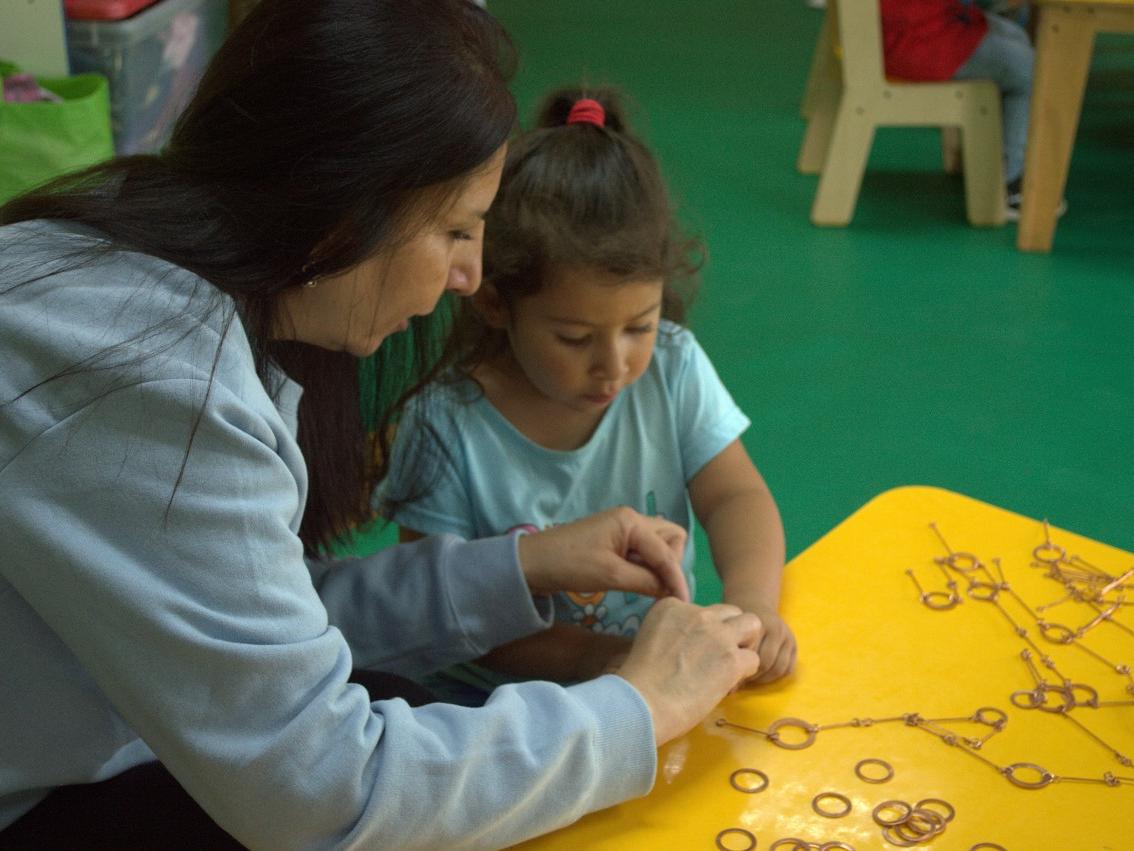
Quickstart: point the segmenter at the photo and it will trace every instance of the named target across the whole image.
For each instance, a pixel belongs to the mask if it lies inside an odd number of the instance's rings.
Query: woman
[[[326,558],[327,544],[366,514],[367,493],[384,472],[370,457],[360,414],[357,360],[412,324],[424,354],[430,350],[425,320],[445,290],[466,296],[480,285],[480,240],[514,118],[506,37],[487,14],[466,0],[264,0],[224,44],[162,155],[119,160],[16,200],[0,212],[0,553],[0,847],[112,846],[314,848],[500,847],[649,790],[659,744],[684,733],[758,664],[759,621],[731,607],[692,607],[679,573],[680,529],[622,508],[541,534],[467,542],[445,536],[339,563]],[[664,595],[619,671],[569,689],[537,682],[504,689],[484,708],[472,710],[435,703],[411,708],[396,677],[352,685],[352,668],[416,676],[549,626],[548,591],[608,589]],[[381,348],[378,399],[397,397],[427,370],[388,360]],[[398,407],[380,411],[383,436]]]

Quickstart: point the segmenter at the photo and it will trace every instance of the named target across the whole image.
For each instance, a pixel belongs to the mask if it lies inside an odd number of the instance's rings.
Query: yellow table
[[[1060,599],[1065,587],[1034,565],[1033,549],[1050,558],[1044,524],[951,492],[927,487],[902,487],[878,496],[791,562],[787,568],[783,612],[799,638],[798,671],[787,681],[731,695],[694,731],[661,750],[656,788],[645,798],[590,815],[568,828],[519,846],[528,849],[713,849],[720,830],[739,827],[755,836],[760,851],[789,836],[816,843],[840,841],[859,851],[897,847],[885,842],[871,812],[885,800],[944,799],[957,813],[938,837],[915,847],[965,851],[983,841],[1012,851],[1134,848],[1134,768],[1120,762],[1134,755],[1134,680],[1115,669],[1134,660],[1134,613],[1124,605],[1083,633],[1079,644],[1052,644],[1013,595],[1034,609]],[[1095,688],[1101,706],[1074,706],[1067,714],[1028,708],[1037,685],[1020,651],[1031,649],[1012,624],[1019,626],[1066,679]],[[1124,591],[1134,601],[1134,555],[1051,527],[1049,541],[1111,576],[1133,573],[1101,598],[1114,603]],[[934,610],[921,603],[910,569],[933,605],[947,601],[946,573],[935,560],[950,554],[929,524],[956,550],[974,554],[993,571],[998,557],[1008,589],[982,578],[975,594],[996,600],[976,600],[967,592],[968,579],[985,573],[949,571],[961,602],[950,609]],[[1087,603],[1067,601],[1038,613],[1049,623],[1079,629],[1098,615]],[[866,724],[866,720],[915,714],[925,719],[981,717],[982,721],[935,721],[938,734],[984,740],[978,751],[900,721]],[[1017,763],[1032,763],[1057,778],[1041,789],[1018,788],[1000,770]],[[762,734],[716,724],[720,718],[767,733],[777,719],[794,717],[821,728],[813,732],[791,724],[778,730],[786,745],[814,739],[802,750],[779,747]],[[846,796],[852,811],[840,819],[821,816],[812,809],[812,798],[826,791]],[[756,793],[739,792],[729,784],[732,773],[746,767],[766,774],[768,787]],[[894,770],[888,783],[868,783],[855,774],[862,759],[881,759]],[[1024,783],[1043,783],[1040,770],[1020,767],[1012,775]],[[726,849],[747,849],[749,840],[736,832],[721,839]],[[873,780],[887,772],[880,763],[858,769]],[[1048,709],[1066,705],[1058,691],[1046,691]],[[740,785],[761,785],[758,774],[739,775]],[[1071,699],[1086,703],[1091,693],[1078,686]],[[1109,771],[1117,785],[1071,779],[1101,780]],[[842,807],[833,797],[820,804],[833,811]],[[1043,668],[1042,677],[1057,686],[1059,677]],[[1091,572],[1078,561],[1062,569]]]
[[[1056,223],[1056,210],[1063,196],[1074,139],[1078,123],[1096,34],[1100,32],[1134,32],[1134,0],[1034,0],[1038,15],[1036,34],[1036,58],[1023,189],[1023,200],[1017,238],[1018,249],[1045,253],[1051,249]]]

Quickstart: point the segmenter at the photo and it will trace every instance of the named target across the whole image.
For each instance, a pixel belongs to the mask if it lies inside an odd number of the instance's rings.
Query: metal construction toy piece
[[[849,798],[843,794],[831,791],[826,791],[815,796],[811,803],[812,809],[818,814],[827,818],[840,818],[849,814],[852,809],[852,804]],[[828,805],[824,803],[830,800],[838,801],[842,805],[836,809],[828,809]]]
[[[1082,640],[1086,634],[1102,624],[1111,624],[1133,635],[1132,631],[1114,617],[1126,600],[1121,592],[1127,587],[1126,580],[1134,575],[1134,567],[1116,577],[1076,555],[1068,556],[1065,548],[1051,542],[1049,525],[1044,520],[1044,542],[1032,550],[1035,566],[1044,568],[1048,577],[1060,582],[1066,591],[1063,597],[1033,609],[1010,587],[999,559],[992,559],[997,577],[976,556],[954,553],[934,523],[929,525],[950,554],[944,559],[935,559],[940,566],[948,566],[965,574],[969,582],[966,592],[971,599],[992,604],[1011,626],[1015,634],[1029,646],[1019,653],[1033,679],[1034,689],[1014,691],[1009,698],[1016,708],[1059,714],[1112,754],[1121,765],[1134,768],[1134,760],[1103,739],[1071,711],[1078,708],[1098,709],[1103,706],[1134,706],[1134,700],[1100,702],[1098,692],[1092,685],[1073,681],[1060,672],[1054,661],[1031,638],[1028,629],[1018,623],[1000,601],[1001,592],[1007,593],[1034,621],[1042,637],[1049,643],[1075,646],[1126,679],[1125,692],[1134,695],[1134,679],[1129,665],[1113,663],[1085,645]],[[1094,611],[1094,617],[1076,629],[1048,621],[1045,612],[1069,600],[1086,605]],[[1010,780],[1026,788],[1039,788],[1048,784],[1042,771],[1038,780],[1025,784],[1007,773]],[[1108,773],[1099,782],[1109,785],[1124,781]],[[1059,683],[1050,682],[1033,661],[1034,657]],[[1116,599],[1107,599],[1105,594],[1118,591]],[[975,578],[982,571],[986,579]]]
[[[911,814],[913,808],[909,803],[892,798],[877,805],[872,812],[873,820],[881,827],[891,827],[903,823]]]
[[[716,836],[716,847],[722,851],[751,851],[756,848],[757,842],[755,835],[746,829],[734,827],[722,829]],[[742,848],[737,848],[726,844],[726,839],[731,836],[736,837],[749,843]]]
[[[985,743],[1006,725],[1007,717],[1003,710],[993,707],[981,707],[972,716],[931,719],[926,719],[916,712],[883,718],[856,718],[846,722],[818,725],[796,718],[779,719],[764,730],[732,722],[722,717],[715,720],[716,726],[733,728],[762,736],[779,747],[796,750],[808,747],[820,731],[850,727],[868,727],[881,723],[902,722],[907,726],[923,730],[991,767],[1017,787],[1025,789],[1039,789],[1056,782],[1096,783],[1113,787],[1124,784],[1134,785],[1134,777],[1120,777],[1106,771],[1101,778],[1083,778],[1057,775],[1033,763],[1020,762],[1005,766],[1000,766],[978,753]],[[970,721],[990,727],[990,731],[983,737],[963,737],[938,725],[958,721]],[[778,732],[786,727],[797,728],[804,732],[806,738],[800,743],[785,743]],[[1035,778],[1027,777],[1028,772],[1034,772]]]
[[[952,821],[955,815],[955,808],[946,801],[936,798],[925,798],[913,805],[901,800],[887,800],[876,806],[872,812],[873,819],[882,829],[882,835],[889,843],[902,847],[911,847],[928,841],[943,833],[948,822]],[[930,805],[940,808],[944,812],[940,812]]]
[[[919,801],[915,804],[915,809],[933,809],[929,805],[935,805],[945,810],[941,814],[947,824],[955,818],[955,809],[950,803],[942,799],[936,798],[926,798]]]
[[[729,781],[733,788],[740,792],[748,794],[752,794],[760,792],[767,788],[769,784],[769,778],[765,773],[756,769],[748,768],[741,768],[734,771],[729,777]],[[740,778],[747,775],[755,775],[761,782],[757,785],[741,785]]]
[[[791,717],[777,719],[765,730],[738,724],[719,717],[714,723],[719,727],[730,727],[761,735],[780,748],[798,750],[806,748],[813,744],[818,733],[827,730],[852,727],[870,727],[876,724],[899,722],[926,730],[951,745],[962,744],[975,750],[980,749],[987,740],[1003,729],[1007,721],[1006,713],[996,707],[981,707],[970,716],[927,719],[917,713],[908,713],[881,718],[855,718],[850,721],[826,724],[813,724],[802,719]],[[974,722],[990,728],[989,732],[980,738],[959,736],[955,733],[938,725],[952,722]],[[793,729],[803,732],[803,740],[796,742],[785,742],[780,730]]]
[[[1118,620],[1127,605],[1125,592],[1134,588],[1134,567],[1114,576],[1053,542],[1047,521],[1043,520],[1044,541],[1032,549],[1033,565],[1063,586],[1063,597],[1033,608],[1009,584],[999,559],[990,559],[996,574],[974,553],[953,550],[935,523],[928,524],[948,554],[932,559],[943,575],[945,590],[926,590],[912,569],[904,570],[916,586],[919,602],[933,611],[951,611],[963,601],[954,574],[964,577],[968,598],[994,607],[1026,646],[1019,654],[1034,686],[1012,692],[1009,699],[1015,708],[1061,715],[1105,749],[1123,766],[1134,767],[1134,761],[1088,728],[1078,716],[1105,707],[1134,708],[1134,672],[1129,664],[1116,664],[1082,643],[1085,636],[1100,628],[1115,627],[1134,637],[1134,630]],[[1119,776],[1106,770],[1100,777],[1060,776],[1038,764],[1023,760],[1002,766],[980,753],[988,741],[1007,726],[1008,714],[997,707],[983,706],[967,717],[926,718],[914,711],[880,718],[858,717],[838,723],[816,724],[797,717],[780,717],[761,729],[717,717],[715,725],[759,735],[778,748],[795,751],[811,747],[820,732],[842,728],[863,728],[895,722],[924,731],[987,765],[1018,789],[1039,790],[1055,783],[1097,784],[1111,787],[1134,786],[1134,776]],[[924,798],[915,804],[895,799],[884,801],[873,808],[872,817],[887,842],[898,847],[914,847],[938,837],[955,818],[954,806],[941,798]],[[1029,617],[1041,639],[1049,645],[1074,647],[1125,679],[1124,691],[1132,697],[1126,700],[1102,700],[1095,686],[1067,678],[1003,601],[1010,600]],[[811,807],[817,815],[831,819],[846,817],[854,810],[851,798],[838,792],[824,791],[812,798]],[[879,758],[863,758],[853,766],[856,777],[866,783],[881,784],[894,778],[894,766]],[[740,768],[729,776],[731,786],[744,794],[758,793],[770,787],[767,774],[756,769]],[[855,851],[843,842],[814,843],[794,836],[775,840],[770,851]],[[753,851],[757,837],[743,828],[728,828],[717,835],[717,847],[723,851]],[[1072,627],[1048,620],[1049,611],[1068,602],[1092,609],[1092,614],[1080,626]],[[943,725],[960,722],[976,723],[988,729],[982,736],[963,736]],[[968,851],[1006,851],[1000,844],[984,841],[972,845]],[[733,849],[723,843],[729,835],[748,841],[747,848]]]
[[[941,611],[950,610],[961,602],[961,598],[956,589],[957,585],[943,565],[937,563],[946,579],[946,586],[950,588],[948,592],[937,590],[925,592],[911,568],[905,571],[918,589],[920,601],[930,609]]]
[[[883,760],[876,758],[868,758],[860,760],[855,766],[854,771],[857,777],[865,782],[873,784],[878,784],[885,783],[894,777],[894,769],[890,764]],[[866,774],[863,769],[867,766],[877,766],[881,768],[883,772],[883,776],[871,776]]]

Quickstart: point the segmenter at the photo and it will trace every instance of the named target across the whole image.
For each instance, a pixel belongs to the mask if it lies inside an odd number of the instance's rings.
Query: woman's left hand
[[[619,507],[550,529],[521,536],[518,544],[521,566],[533,593],[568,591],[583,593],[617,590],[657,597],[673,596],[682,601],[691,601],[681,565],[687,535],[683,528],[659,517],[647,517],[627,507]]]

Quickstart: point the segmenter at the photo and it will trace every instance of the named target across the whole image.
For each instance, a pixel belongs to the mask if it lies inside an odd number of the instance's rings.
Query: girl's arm
[[[628,638],[596,633],[581,626],[557,622],[545,630],[497,647],[476,661],[481,665],[492,670],[513,676],[531,679],[548,679],[563,682],[570,682],[591,679],[616,668],[629,651],[632,642]],[[425,537],[421,532],[399,526],[399,542],[405,543]]]
[[[784,533],[778,508],[765,482],[738,438],[730,444],[703,467],[689,483],[689,492],[694,511],[709,539],[712,557],[723,585],[723,600],[758,615],[764,624],[764,633],[759,646],[760,668],[753,682],[770,682],[790,672],[794,666],[796,649],[794,636],[778,613],[781,578],[785,555]]]
[[[597,633],[578,625],[557,622],[547,629],[497,647],[476,661],[482,666],[501,673],[529,679],[547,679],[562,682],[584,681],[616,670],[630,650],[631,640],[624,637]]]

